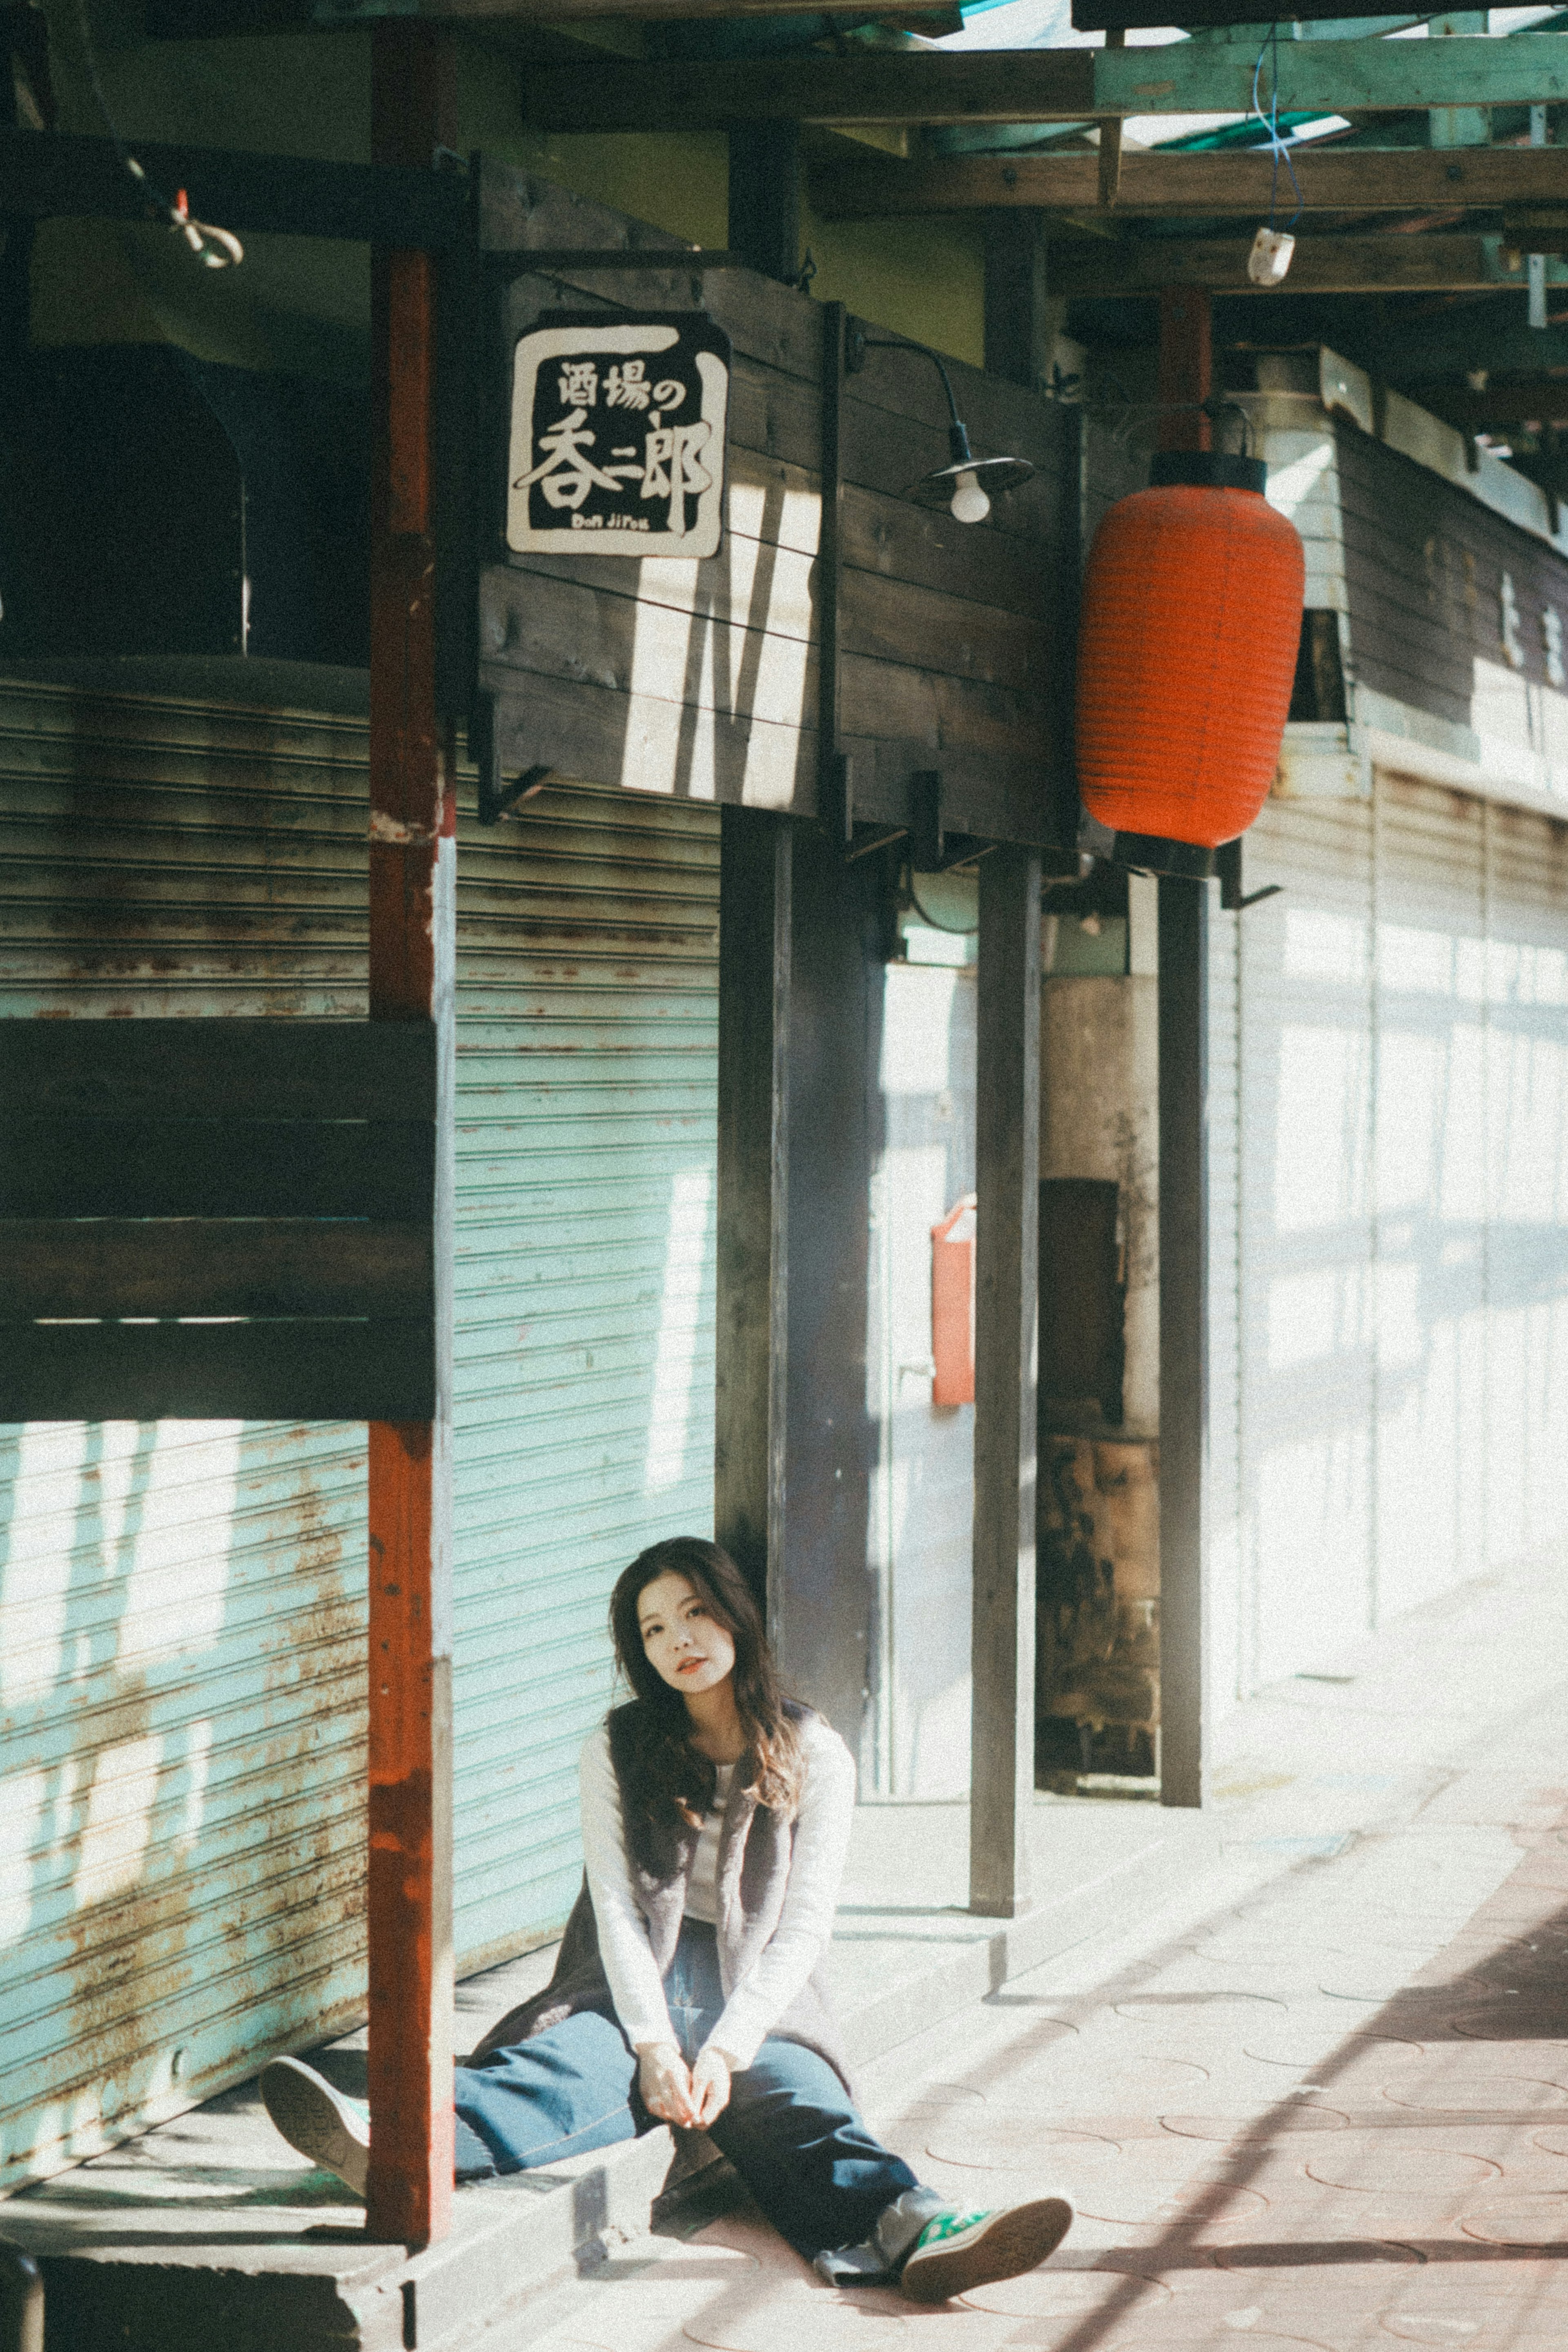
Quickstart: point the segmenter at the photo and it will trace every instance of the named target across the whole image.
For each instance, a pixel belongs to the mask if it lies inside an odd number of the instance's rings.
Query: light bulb
[[[979,482],[975,471],[966,469],[959,474],[951,504],[951,513],[960,523],[972,524],[983,521],[990,511],[991,502]]]

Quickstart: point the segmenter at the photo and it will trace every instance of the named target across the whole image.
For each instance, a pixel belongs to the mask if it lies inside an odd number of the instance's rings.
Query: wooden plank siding
[[[1554,551],[1422,467],[1350,426],[1341,426],[1336,435],[1345,584],[1354,673],[1360,684],[1459,727],[1478,727],[1477,698],[1558,695],[1550,673],[1545,614],[1553,612],[1568,632],[1568,567]],[[1504,636],[1504,579],[1510,584],[1517,620],[1511,654]]]
[[[543,559],[502,554],[480,577],[479,680],[497,699],[497,740],[506,773],[539,767],[589,781],[805,815],[816,814],[821,310],[797,291],[744,271],[684,272],[519,277],[498,300],[504,316],[491,377],[505,381],[504,352],[541,311],[596,295],[648,308],[704,306],[733,342],[726,542],[707,563],[605,557]],[[869,350],[845,388],[843,462],[844,562],[840,597],[841,745],[854,761],[856,813],[873,821],[909,822],[909,777],[935,766],[942,771],[952,830],[1046,843],[1052,785],[1065,772],[1076,569],[1077,419],[1029,392],[948,362],[977,455],[1021,455],[1037,473],[976,529],[910,503],[910,485],[949,460],[945,404],[934,368],[916,351]],[[485,236],[498,249],[663,242],[624,218],[493,169],[486,177]]]

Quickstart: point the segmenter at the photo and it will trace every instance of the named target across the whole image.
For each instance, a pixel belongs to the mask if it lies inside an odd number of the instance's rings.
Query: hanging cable
[[[1283,159],[1297,199],[1296,208],[1286,229],[1293,230],[1304,208],[1304,200],[1291,159],[1289,141],[1279,132],[1279,91],[1278,21],[1272,23],[1255,63],[1251,111],[1268,133],[1272,163],[1268,226],[1272,232],[1277,226],[1279,170]],[[1265,115],[1260,100],[1260,78],[1265,56],[1270,59],[1271,89],[1268,112]]]
[[[1250,110],[1268,133],[1272,166],[1268,225],[1258,227],[1247,262],[1247,276],[1253,284],[1267,288],[1279,285],[1287,275],[1294,251],[1294,228],[1305,205],[1289,152],[1289,142],[1280,135],[1279,125],[1279,86],[1278,22],[1271,23],[1255,62]],[[1285,229],[1277,226],[1279,173],[1283,159],[1297,198],[1296,209]],[[1260,92],[1261,73],[1266,56],[1270,61],[1271,85],[1268,113],[1264,111]]]
[[[129,150],[111,113],[100,78],[95,47],[87,15],[86,0],[75,0],[75,16],[91,96],[122,170],[138,184],[146,199],[148,217],[180,236],[194,256],[209,268],[221,269],[240,264],[244,258],[244,247],[233,232],[192,218],[186,192],[181,188],[172,199],[152,183],[143,166]]]

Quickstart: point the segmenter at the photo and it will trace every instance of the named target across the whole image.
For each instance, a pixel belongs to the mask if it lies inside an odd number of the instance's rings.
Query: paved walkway
[[[1065,2247],[1043,2270],[931,2314],[881,2293],[839,2295],[821,2287],[751,2212],[731,2214],[690,2241],[637,2242],[485,2339],[493,2351],[825,2352],[899,2342],[909,2352],[1121,2352],[1131,2347],[1463,2347],[1471,2352],[1568,2342],[1568,1576],[1545,1568],[1471,1587],[1316,1675],[1279,1686],[1231,1721],[1215,1794],[1226,1835],[1220,1863],[1152,1918],[1078,1947],[873,2064],[861,2083],[868,2112],[889,2142],[962,2205],[998,2202],[1047,2184],[1065,2187],[1081,2215]]]

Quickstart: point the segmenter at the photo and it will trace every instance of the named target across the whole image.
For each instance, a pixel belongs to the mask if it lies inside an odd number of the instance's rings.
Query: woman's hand
[[[658,2119],[685,2127],[697,2126],[698,2110],[693,2095],[691,2076],[675,2042],[638,2044],[638,2086],[645,2107]]]
[[[690,2077],[692,2100],[699,2126],[705,2129],[722,2113],[730,2099],[731,2073],[731,2062],[723,2051],[709,2043],[700,2051],[691,2069]]]

